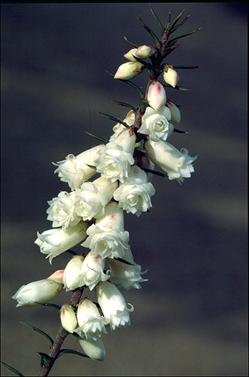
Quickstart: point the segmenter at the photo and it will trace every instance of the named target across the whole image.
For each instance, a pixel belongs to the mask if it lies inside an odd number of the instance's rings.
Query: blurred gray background
[[[66,255],[56,258],[51,267],[34,243],[37,230],[42,231],[51,228],[51,223],[46,220],[47,201],[56,196],[60,190],[69,189],[54,174],[53,162],[62,160],[69,153],[76,154],[99,143],[86,135],[86,130],[107,138],[111,135],[113,123],[100,115],[99,111],[125,117],[125,110],[114,104],[113,100],[127,101],[136,105],[138,98],[134,90],[110,77],[104,70],[115,71],[124,60],[123,54],[131,48],[123,39],[124,35],[139,44],[152,43],[150,37],[137,21],[139,15],[156,31],[157,26],[149,11],[151,4],[165,21],[169,10],[175,15],[184,8],[193,16],[181,31],[188,31],[202,25],[203,31],[180,41],[180,47],[168,58],[167,63],[178,65],[200,65],[199,70],[180,70],[180,85],[192,88],[190,92],[167,91],[168,98],[181,105],[182,119],[181,128],[188,131],[188,135],[174,134],[170,142],[177,147],[187,147],[192,155],[200,155],[195,164],[196,172],[183,185],[155,176],[153,182],[157,190],[151,211],[139,217],[126,216],[126,229],[130,231],[131,245],[136,261],[149,271],[142,290],[123,291],[127,301],[133,303],[132,325],[104,336],[107,352],[106,362],[99,362],[68,355],[58,360],[50,375],[61,376],[110,376],[149,375],[172,376],[247,376],[247,86],[247,9],[244,3],[158,3],[2,4],[2,77],[2,355],[2,360],[17,367],[26,375],[37,375],[39,371],[38,351],[48,352],[46,340],[18,323],[25,320],[47,330],[54,336],[59,322],[57,312],[52,309],[36,308],[16,308],[11,296],[23,284],[46,277],[56,269],[63,268],[71,256]],[[74,339],[66,341],[65,346],[79,348]],[[145,73],[136,82],[145,84]],[[2,375],[12,375],[3,368]],[[63,296],[58,302],[63,302],[67,296]]]

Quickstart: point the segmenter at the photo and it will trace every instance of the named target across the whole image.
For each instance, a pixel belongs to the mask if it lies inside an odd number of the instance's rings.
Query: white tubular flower
[[[156,110],[158,110],[160,107],[165,105],[166,103],[166,93],[164,88],[161,83],[155,80],[150,83],[147,94],[147,100],[150,106],[151,107]]]
[[[171,121],[174,123],[180,123],[181,119],[181,114],[179,108],[171,101],[169,100],[168,99],[166,104],[170,111],[171,115]]]
[[[61,308],[60,311],[60,315],[61,323],[63,328],[70,333],[73,333],[77,326],[78,325],[76,315],[74,310],[72,306],[68,304],[64,304]]]
[[[120,133],[126,129],[126,127],[121,123],[116,123],[118,124],[114,125],[113,130],[114,134],[111,136],[109,140],[110,142],[115,141],[115,140]],[[126,116],[123,120],[128,126],[132,126],[134,124],[135,120],[135,115],[134,111],[130,110],[127,114]]]
[[[140,283],[143,282],[148,281],[148,279],[143,279],[141,276],[141,266],[136,264],[131,265],[114,259],[110,259],[112,260],[109,260],[110,272],[110,278],[113,283],[123,288],[128,289],[133,288],[140,289],[141,287]]]
[[[61,254],[67,250],[75,246],[81,242],[86,238],[86,230],[88,225],[82,222],[81,222],[74,226],[75,227],[70,227],[65,229],[59,228],[47,230],[40,234],[38,231],[37,236],[39,237],[35,240],[35,244],[37,244],[40,248],[41,253],[46,254],[49,259],[50,264],[52,262],[53,258]]]
[[[125,326],[130,324],[130,318],[129,311],[133,311],[133,306],[132,308],[131,304],[129,309],[123,296],[119,290],[114,284],[107,282],[100,282],[97,286],[96,290],[97,294],[97,299],[105,318],[107,322],[110,326],[113,331],[116,327]]]
[[[103,145],[98,145],[79,154],[79,155],[75,156],[71,153],[64,160],[53,164],[57,166],[57,168],[54,173],[57,173],[62,182],[67,182],[72,190],[80,187],[82,183],[86,181],[94,175],[95,175],[96,171],[94,167],[96,166],[96,161],[105,146]]]
[[[149,140],[146,142],[145,147],[150,159],[164,171],[167,173],[169,180],[177,179],[179,183],[182,182],[184,178],[189,178],[194,171],[194,168],[192,164],[197,158],[197,156],[191,157],[188,153],[187,149],[183,148],[179,151],[173,145],[161,141],[155,142]]]
[[[177,87],[176,86],[179,80],[179,76],[177,72],[170,66],[166,64],[164,68],[163,77],[164,81],[168,84],[173,87]]]
[[[84,281],[82,278],[80,273],[82,264],[83,263],[84,257],[80,255],[75,255],[67,264],[64,271],[63,282],[65,287],[67,291],[69,290],[73,290],[84,285]]]
[[[135,55],[140,58],[144,58],[143,59],[151,57],[155,52],[156,51],[155,48],[152,47],[147,45],[143,45],[139,46],[136,50],[136,54]]]
[[[35,281],[30,283],[26,285],[21,286],[18,291],[11,297],[17,301],[17,307],[24,306],[28,306],[33,305],[37,303],[47,303],[51,299],[58,295],[62,291],[63,285],[51,279],[42,279],[44,280]]]
[[[135,48],[131,49],[127,52],[127,53],[123,55],[125,58],[131,62],[135,62],[137,61],[134,56],[136,56],[137,49]]]
[[[80,337],[84,337],[87,339],[91,339],[95,340],[99,338],[103,332],[106,333],[105,324],[105,319],[101,316],[97,307],[94,303],[89,300],[85,298],[81,300],[78,306],[77,311],[77,318],[79,326],[75,331]]]
[[[166,106],[162,106],[159,110],[154,110],[150,107],[147,107],[145,113],[142,118],[142,122],[141,126],[138,131],[139,133],[144,134],[149,136],[150,140],[154,141],[165,140],[171,135],[174,129],[173,125],[169,121],[171,118],[170,110]]]
[[[79,339],[79,343],[82,349],[86,355],[90,358],[94,360],[102,361],[105,359],[106,353],[105,347],[103,341],[100,339],[92,340],[94,339],[87,339],[89,340],[83,339]]]
[[[120,65],[114,76],[114,79],[128,80],[134,77],[139,73],[141,72],[143,68],[143,64],[137,61],[130,61],[121,65]]]
[[[146,173],[141,169],[135,165],[131,168],[130,176],[118,187],[114,193],[114,199],[119,202],[118,205],[124,210],[128,213],[136,214],[138,216],[143,212],[145,212],[152,206],[150,197],[155,194],[154,186],[150,183],[148,181]]]
[[[103,177],[100,177],[95,180],[96,181],[83,183],[80,189],[77,190],[77,194],[76,209],[77,215],[81,216],[85,220],[90,220],[94,217],[96,218],[104,214],[104,208],[110,201],[117,186],[116,182],[113,183],[109,180]]]
[[[93,290],[99,281],[104,281],[108,280],[110,276],[105,274],[103,270],[104,266],[104,262],[103,258],[99,255],[96,255],[91,252],[89,252],[85,258],[82,264],[80,273],[85,285],[88,286],[90,290]]]
[[[133,152],[134,152],[136,137],[133,131],[129,129],[125,129],[116,137],[115,142],[109,142],[103,152],[100,156],[97,162],[97,171],[112,182],[119,180],[123,182],[126,177],[128,177],[130,168],[134,163]]]
[[[93,255],[99,255],[103,258],[109,257],[112,258],[116,257],[125,259],[127,256],[130,257],[129,250],[130,248],[128,243],[129,239],[129,232],[124,231],[124,224],[123,211],[119,208],[117,203],[111,202],[105,209],[105,214],[100,218],[96,220],[96,223],[90,226],[87,231],[88,237],[82,246],[90,248]]]
[[[81,218],[76,214],[75,209],[76,194],[75,191],[70,193],[63,191],[59,193],[58,197],[53,198],[51,201],[47,201],[50,206],[47,210],[47,215],[48,213],[47,219],[53,222],[52,225],[54,227],[60,227],[66,228],[70,226],[74,226],[80,222]]]

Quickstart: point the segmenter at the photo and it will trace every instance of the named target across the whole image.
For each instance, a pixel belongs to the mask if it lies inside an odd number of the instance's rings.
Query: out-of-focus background
[[[152,3],[155,9],[162,19],[167,19],[168,10],[175,15],[184,8],[193,16],[182,30],[189,31],[200,25],[203,31],[180,41],[180,46],[168,59],[168,64],[183,65],[199,65],[199,70],[180,70],[180,85],[192,88],[191,92],[178,92],[169,88],[167,93],[169,98],[181,105],[182,119],[181,128],[188,131],[188,135],[174,134],[170,142],[177,147],[187,147],[192,155],[199,154],[195,164],[196,172],[182,184],[159,177],[153,177],[156,190],[151,211],[139,217],[126,216],[126,229],[130,231],[131,246],[137,263],[149,270],[142,290],[122,292],[135,307],[130,328],[118,330],[103,337],[107,350],[107,361],[99,362],[68,355],[58,360],[50,375],[61,376],[116,376],[142,375],[179,376],[247,376],[247,105],[247,10],[244,3],[219,3]],[[125,117],[125,110],[114,104],[113,100],[127,101],[136,105],[138,97],[133,89],[112,79],[104,70],[114,71],[124,61],[123,54],[131,48],[123,39],[124,35],[138,44],[151,43],[150,37],[136,19],[140,15],[153,29],[158,27],[149,12],[151,3],[101,3],[69,4],[2,4],[2,77],[2,356],[2,360],[16,367],[26,375],[37,375],[39,371],[39,358],[36,352],[48,352],[48,345],[42,337],[18,323],[25,320],[47,330],[54,336],[59,323],[57,311],[40,307],[16,309],[11,297],[21,285],[47,276],[57,269],[63,268],[71,256],[66,255],[56,258],[51,267],[34,243],[37,230],[42,231],[51,228],[51,223],[46,220],[47,201],[56,196],[60,190],[67,190],[67,186],[58,180],[51,162],[60,161],[69,153],[76,154],[99,143],[84,133],[89,131],[107,139],[111,135],[113,123],[100,115],[100,111]],[[73,338],[66,341],[65,346],[81,350]],[[145,73],[136,82],[145,84]],[[3,368],[2,375],[12,375]]]

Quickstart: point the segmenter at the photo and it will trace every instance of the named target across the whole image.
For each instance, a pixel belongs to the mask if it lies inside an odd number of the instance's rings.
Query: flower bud
[[[94,339],[87,339],[89,340],[83,339],[79,339],[79,343],[82,349],[87,356],[94,360],[97,360],[102,361],[105,359],[106,353],[105,347],[103,341],[100,339],[92,340]]]
[[[82,264],[84,259],[84,257],[80,255],[76,255],[69,261],[65,268],[64,272],[63,281],[67,291],[69,290],[73,290],[84,285],[84,281],[81,276],[81,272],[80,274]]]
[[[77,326],[77,320],[76,315],[72,306],[68,304],[65,304],[61,307],[60,311],[60,315],[61,323],[63,328],[70,333],[73,333]]]
[[[58,270],[56,271],[48,277],[48,279],[56,281],[58,283],[63,284],[63,282],[64,270]]]
[[[161,83],[157,82],[159,81],[153,80],[149,86],[147,94],[147,100],[149,104],[154,110],[158,110],[161,106],[165,105],[166,101],[166,93],[164,88]]]
[[[138,49],[134,48],[130,50],[125,54],[123,55],[125,58],[131,62],[135,62],[137,61],[134,56],[136,56],[136,52],[137,50]]]
[[[164,70],[163,77],[165,82],[171,86],[175,88],[179,80],[179,76],[177,72],[171,67],[173,66],[165,65]]]
[[[134,77],[139,73],[141,72],[143,68],[143,64],[140,64],[142,63],[135,61],[137,62],[130,62],[124,63],[121,65],[119,67],[114,76],[114,79],[128,80]]]
[[[155,52],[156,51],[155,48],[152,47],[147,45],[142,45],[138,47],[136,51],[136,56],[140,58],[148,58],[152,56]]]
[[[86,230],[88,226],[85,222],[81,222],[76,225],[72,227],[66,228],[67,229],[58,228],[47,230],[40,234],[38,231],[37,235],[38,237],[34,243],[38,245],[40,248],[41,253],[46,254],[49,259],[50,264],[55,257],[78,244],[86,238]]]
[[[106,333],[105,326],[105,322],[104,318],[100,315],[99,311],[96,305],[87,298],[81,300],[78,306],[77,311],[77,318],[79,326],[75,331],[80,337],[84,337],[87,339],[96,339],[101,336],[102,332]]]
[[[82,264],[81,269],[81,273],[82,277],[84,280],[84,284],[89,287],[90,290],[93,290],[96,285],[97,285],[99,281],[104,281],[108,279],[109,279],[109,275],[106,275],[103,271],[104,266],[104,262],[103,258],[99,255],[95,255],[91,252],[89,252],[85,258]]]
[[[108,282],[100,282],[97,286],[97,299],[105,318],[107,322],[113,330],[117,327],[124,326],[130,324],[130,320],[129,311],[133,311],[133,307],[128,308],[124,298],[121,293],[115,285]]]
[[[17,300],[17,307],[22,306],[26,306],[33,305],[37,303],[45,303],[56,296],[62,291],[63,285],[53,280],[49,279],[42,279],[44,280],[35,281],[30,283],[26,285],[21,286],[18,290],[12,297],[13,299]]]
[[[143,274],[141,271],[141,266],[136,264],[131,265],[131,264],[124,263],[118,260],[114,259],[110,259],[109,261],[110,269],[110,278],[112,282],[123,288],[128,289],[133,288],[140,289],[141,287],[140,283],[143,282],[148,281],[148,279],[143,279],[141,275]]]
[[[181,119],[181,114],[179,109],[174,103],[169,100],[168,99],[166,104],[169,109],[171,113],[171,121],[174,123],[180,123]]]

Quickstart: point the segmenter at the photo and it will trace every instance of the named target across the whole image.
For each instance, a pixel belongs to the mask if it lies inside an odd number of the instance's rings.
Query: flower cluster
[[[20,288],[13,297],[17,302],[17,306],[32,305],[38,303],[45,303],[63,290],[73,291],[85,288],[86,297],[81,298],[76,305],[65,303],[60,309],[61,324],[68,333],[77,334],[81,348],[92,359],[103,360],[105,356],[105,348],[101,336],[106,333],[108,328],[114,329],[130,324],[130,312],[134,310],[132,305],[127,303],[120,289],[141,288],[141,283],[147,280],[142,277],[141,266],[135,262],[129,243],[129,233],[124,226],[124,212],[138,216],[152,208],[151,199],[155,192],[149,173],[159,173],[150,168],[156,165],[168,179],[182,182],[185,178],[189,178],[194,171],[193,163],[197,157],[191,157],[185,147],[179,150],[167,141],[181,121],[181,114],[177,105],[167,98],[165,86],[177,87],[179,76],[174,67],[168,64],[161,65],[163,46],[163,42],[160,50],[157,46],[142,45],[128,51],[124,56],[128,61],[119,67],[113,78],[121,80],[129,80],[147,68],[155,74],[150,76],[145,95],[137,108],[132,107],[124,119],[113,127],[113,133],[106,144],[98,145],[77,155],[69,154],[64,160],[57,162],[55,172],[62,182],[68,183],[70,191],[62,191],[48,202],[47,219],[52,222],[52,228],[37,234],[35,243],[51,262],[59,255],[78,245],[82,246],[82,253],[74,255],[64,267],[45,279],[30,283]],[[87,290],[95,292],[96,301],[87,298]],[[158,78],[161,73],[166,84],[162,84]]]

